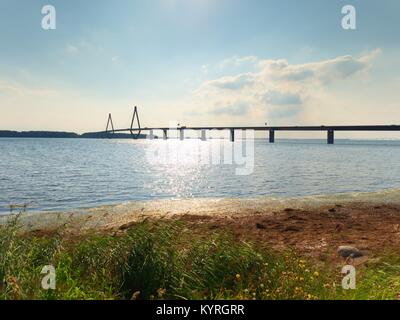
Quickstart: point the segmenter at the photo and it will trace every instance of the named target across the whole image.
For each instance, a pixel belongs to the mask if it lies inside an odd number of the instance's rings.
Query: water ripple
[[[235,174],[236,165],[206,165],[190,161],[184,165],[156,165],[149,163],[145,154],[150,145],[163,142],[104,140],[57,139],[0,139],[0,212],[8,212],[10,204],[34,203],[33,210],[62,210],[135,200],[201,197],[297,196],[340,193],[345,192],[365,192],[400,187],[400,142],[386,141],[349,141],[332,146],[328,146],[322,141],[314,143],[298,141],[287,141],[273,145],[263,141],[256,141],[254,170],[253,174],[246,176],[239,176]],[[199,156],[200,150],[193,149],[192,142],[179,142],[187,151],[187,158]],[[201,142],[207,145],[214,142]]]

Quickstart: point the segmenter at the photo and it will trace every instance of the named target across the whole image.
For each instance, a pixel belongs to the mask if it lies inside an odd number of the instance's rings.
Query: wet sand
[[[216,231],[232,234],[236,239],[255,242],[260,245],[282,250],[292,248],[323,261],[341,245],[349,245],[357,247],[369,256],[377,255],[386,250],[400,248],[400,190],[389,190],[375,193],[348,194],[294,198],[211,199],[164,200],[135,202],[66,212],[34,213],[22,213],[19,219],[26,231],[40,233],[56,229],[64,225],[69,232],[81,234],[87,232],[123,232],[136,223],[145,220],[176,220],[185,222],[185,228],[187,232],[206,237]],[[1,216],[0,223],[4,223],[13,216]]]

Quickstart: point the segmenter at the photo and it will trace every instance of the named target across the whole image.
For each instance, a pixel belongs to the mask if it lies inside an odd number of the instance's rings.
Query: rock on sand
[[[337,251],[340,256],[344,258],[348,258],[348,257],[352,258],[356,258],[361,257],[364,255],[360,250],[354,247],[350,246],[340,246]]]

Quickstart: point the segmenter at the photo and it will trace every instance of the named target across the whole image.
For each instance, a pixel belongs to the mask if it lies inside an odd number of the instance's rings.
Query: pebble
[[[364,255],[358,248],[350,246],[340,246],[337,251],[340,257],[347,258],[349,257],[354,258],[362,257]]]

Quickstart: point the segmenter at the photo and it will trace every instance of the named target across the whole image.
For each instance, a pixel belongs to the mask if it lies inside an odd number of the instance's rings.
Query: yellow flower
[[[166,289],[164,288],[159,288],[157,291],[159,299],[160,298],[162,298],[166,293]]]
[[[240,274],[236,274],[236,279],[239,280],[241,279],[241,275]]]
[[[319,277],[319,273],[320,272],[316,271],[312,274],[317,278]]]

